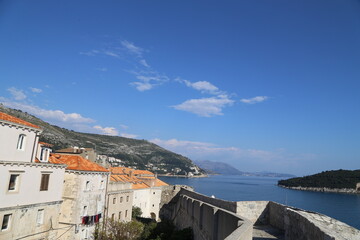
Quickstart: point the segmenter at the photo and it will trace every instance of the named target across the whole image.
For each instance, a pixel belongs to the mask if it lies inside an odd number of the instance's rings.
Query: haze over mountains
[[[223,162],[217,162],[206,160],[204,161],[194,161],[196,164],[209,173],[216,174],[233,175],[250,176],[254,176],[275,177],[282,177],[286,178],[291,177],[295,177],[295,175],[288,174],[284,173],[280,173],[266,172],[267,171],[261,172],[243,172],[228,164]]]

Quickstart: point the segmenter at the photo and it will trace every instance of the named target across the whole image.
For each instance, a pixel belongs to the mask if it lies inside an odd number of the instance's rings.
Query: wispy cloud
[[[126,40],[122,40],[124,41],[121,41],[121,45],[129,52],[138,56],[139,57],[141,57],[143,52],[144,52],[144,49],[140,47],[136,46],[135,45],[135,44]]]
[[[142,92],[148,90],[149,90],[170,80],[169,79],[166,75],[164,75],[160,74],[154,71],[143,71],[141,72],[131,72],[134,74],[138,81],[132,82],[130,84],[136,87],[137,90]]]
[[[128,138],[137,138],[138,136],[139,135],[125,133],[121,133],[120,136]]]
[[[175,109],[185,111],[196,114],[196,115],[204,117],[211,117],[217,115],[223,115],[222,109],[226,107],[226,106],[230,106],[235,102],[229,98],[225,95],[219,95],[221,96],[207,98],[193,99],[188,100],[178,105],[172,106]]]
[[[71,123],[91,123],[95,121],[91,118],[87,118],[82,116],[78,113],[64,113],[63,111],[59,110],[47,110],[31,104],[16,102],[1,97],[0,102],[4,104],[7,107],[18,109],[29,113],[44,119],[47,120],[55,120],[56,122]]]
[[[114,51],[113,51],[108,50],[103,52],[105,55],[117,58],[120,58],[120,55]]]
[[[9,91],[12,96],[15,100],[23,100],[27,98],[27,97],[23,91],[18,89],[14,87],[10,87],[12,88],[8,88],[7,91]]]
[[[285,149],[276,149],[272,151],[257,149],[243,149],[236,147],[222,147],[211,143],[205,142],[187,141],[175,139],[164,140],[160,139],[153,139],[149,141],[167,149],[186,156],[195,160],[204,160],[221,161],[229,163],[243,171],[256,171],[267,170],[279,172],[283,169],[288,169],[292,167],[301,165],[303,163],[312,161],[318,157],[313,154],[298,154],[296,155],[288,153]]]
[[[98,125],[94,126],[93,127],[98,133],[107,135],[116,136],[118,135],[118,130],[116,128],[112,127],[102,127]]]
[[[92,51],[80,52],[80,55],[93,56],[95,56],[101,52],[98,50],[90,50]]]
[[[266,96],[257,96],[252,98],[246,99],[242,99],[239,101],[247,104],[253,104],[262,102],[268,99],[268,97]]]
[[[42,89],[30,87],[30,90],[34,93],[41,93],[42,91]]]
[[[139,63],[144,66],[148,68],[150,68],[150,67],[146,60],[145,59],[141,59],[140,61],[139,59]]]
[[[120,124],[120,126],[121,128],[126,130],[127,128],[128,130],[129,126],[122,124]]]
[[[192,88],[199,91],[203,93],[206,93],[216,95],[222,94],[218,87],[207,81],[201,81],[193,82],[179,78],[176,78],[175,81],[183,83],[188,87]]]

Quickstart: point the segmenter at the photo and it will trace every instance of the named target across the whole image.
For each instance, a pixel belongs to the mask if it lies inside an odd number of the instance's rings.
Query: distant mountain
[[[284,178],[295,177],[295,175],[288,174],[284,173],[277,173],[264,171],[262,172],[244,172],[237,169],[229,164],[222,162],[209,161],[209,160],[202,161],[196,160],[194,162],[208,173],[211,174],[219,174],[249,176],[270,177],[282,177]]]
[[[230,165],[222,162],[215,162],[206,160],[204,161],[195,161],[196,164],[206,171],[211,174],[218,174],[237,175],[242,175],[245,173],[243,172],[242,172]]]
[[[285,180],[278,181],[278,185],[288,187],[293,187],[314,188],[323,188],[340,189],[344,188],[351,189],[355,189],[357,183],[360,183],[360,170],[345,170],[339,169],[341,170],[326,171],[316,174],[308,176],[302,177],[293,178]]]
[[[39,126],[43,129],[40,140],[54,145],[53,149],[56,150],[73,146],[95,148],[98,154],[108,155],[123,160],[126,166],[135,166],[139,169],[148,169],[146,165],[156,166],[157,168],[148,170],[160,173],[170,173],[175,167],[180,174],[184,174],[189,172],[193,172],[196,165],[188,158],[165,149],[157,145],[145,140],[139,140],[116,136],[112,136],[77,132],[56,126],[48,123],[34,116],[20,110],[8,108],[0,104],[0,111],[4,112]],[[203,172],[201,168],[199,172]]]

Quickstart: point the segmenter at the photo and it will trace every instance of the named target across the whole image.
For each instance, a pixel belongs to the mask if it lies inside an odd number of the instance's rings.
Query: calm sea
[[[348,194],[326,193],[292,190],[286,189],[276,186],[277,182],[280,178],[258,177],[234,176],[217,175],[206,178],[186,178],[158,177],[162,180],[170,184],[182,184],[194,187],[197,192],[210,196],[213,195],[218,198],[233,201],[253,201],[260,200],[273,201],[303,209],[322,213],[346,223],[360,230],[360,194],[356,195]]]

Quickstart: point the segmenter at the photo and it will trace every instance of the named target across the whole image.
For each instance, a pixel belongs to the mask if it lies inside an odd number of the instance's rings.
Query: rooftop
[[[7,114],[2,112],[0,112],[0,120],[1,120],[14,123],[21,125],[22,125],[34,128],[40,129],[40,127],[38,126],[23,120]]]
[[[90,171],[97,172],[109,172],[107,169],[101,166],[82,157],[78,155],[55,154],[51,154],[49,160],[50,163],[64,164],[68,165],[67,166],[66,170]]]

